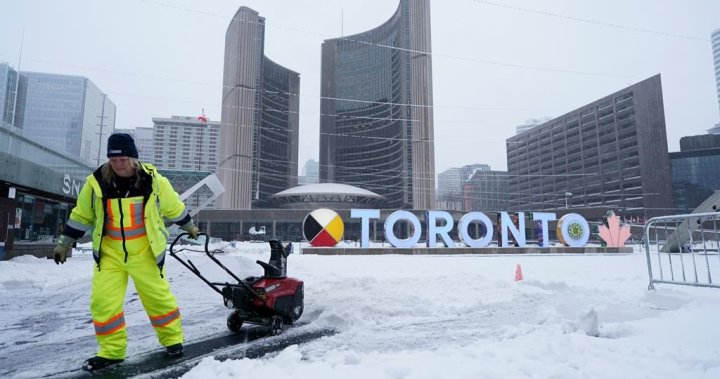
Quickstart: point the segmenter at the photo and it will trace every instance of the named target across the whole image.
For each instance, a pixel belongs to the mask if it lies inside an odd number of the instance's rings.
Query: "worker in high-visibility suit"
[[[123,361],[126,353],[127,337],[123,306],[129,275],[133,280],[137,292],[160,342],[171,356],[181,356],[183,339],[179,309],[164,273],[165,254],[168,233],[165,226],[165,220],[176,223],[196,239],[199,231],[189,215],[184,204],[167,179],[160,175],[152,165],[139,162],[137,150],[132,137],[126,134],[112,134],[108,141],[108,161],[87,177],[54,252],[56,263],[64,263],[68,252],[75,241],[87,232],[92,231],[93,256],[96,263],[92,281],[91,310],[99,350],[96,356],[89,359],[83,364],[83,370],[94,371]]]

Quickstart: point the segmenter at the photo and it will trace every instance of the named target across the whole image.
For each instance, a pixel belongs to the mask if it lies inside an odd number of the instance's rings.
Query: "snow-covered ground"
[[[645,253],[636,247],[633,255],[399,256],[321,256],[292,254],[288,261],[288,273],[305,281],[305,312],[316,315],[313,325],[336,328],[338,333],[258,359],[217,361],[207,357],[184,378],[392,378],[720,378],[720,289],[659,285],[649,292]],[[76,366],[95,353],[96,346],[89,314],[89,294],[93,263],[89,254],[77,252],[61,267],[48,260],[26,256],[0,262],[0,377],[30,378]],[[220,297],[175,260],[168,258],[168,273],[183,316],[187,342],[225,330],[227,312]],[[129,355],[160,348],[131,284],[124,309],[129,335]],[[269,245],[248,243],[232,246],[221,244],[226,253],[217,256],[242,277],[261,274],[255,260],[268,260]],[[223,272],[197,252],[186,253],[207,276],[224,280]],[[514,280],[518,263],[525,277],[520,282]]]

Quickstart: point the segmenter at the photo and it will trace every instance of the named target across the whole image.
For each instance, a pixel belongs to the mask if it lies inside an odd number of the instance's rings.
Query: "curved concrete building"
[[[264,18],[259,16],[258,12],[246,7],[240,7],[230,23],[226,33],[222,99],[221,132],[221,141],[219,153],[217,175],[225,188],[225,193],[219,198],[219,207],[227,209],[241,209],[262,208],[270,205],[269,196],[297,185],[298,136],[299,118],[299,74],[276,63],[264,56]]]
[[[322,44],[322,59],[320,137],[320,181],[349,184],[375,192],[385,197],[387,208],[431,209],[435,206],[433,113],[432,104],[432,69],[429,0],[401,0],[398,9],[390,19],[376,28],[359,34],[327,40]]]

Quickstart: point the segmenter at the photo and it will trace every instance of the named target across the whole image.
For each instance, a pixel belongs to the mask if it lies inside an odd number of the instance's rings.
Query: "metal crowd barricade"
[[[649,220],[644,227],[644,240],[649,278],[649,289],[654,289],[654,284],[657,283],[720,288],[720,256],[718,248],[720,237],[720,212],[701,213],[656,217]]]

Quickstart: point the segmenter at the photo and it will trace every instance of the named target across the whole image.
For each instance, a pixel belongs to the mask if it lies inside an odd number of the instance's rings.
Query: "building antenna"
[[[24,29],[23,27],[21,38],[20,52],[18,60],[17,73],[16,77],[15,90],[14,98],[13,103],[13,114],[10,126],[13,127],[15,126],[16,113],[18,108],[17,103],[19,89],[20,73],[20,67],[22,59],[22,54],[24,42]]]
[[[107,95],[103,93],[103,102],[101,110],[101,115],[97,116],[100,120],[99,121],[100,123],[96,125],[99,127],[99,132],[97,133],[99,136],[99,141],[97,159],[97,165],[98,167],[101,159],[101,155],[103,136],[104,119],[109,116],[105,116],[105,109],[106,97]]]
[[[344,37],[344,9],[341,8],[341,37]]]

